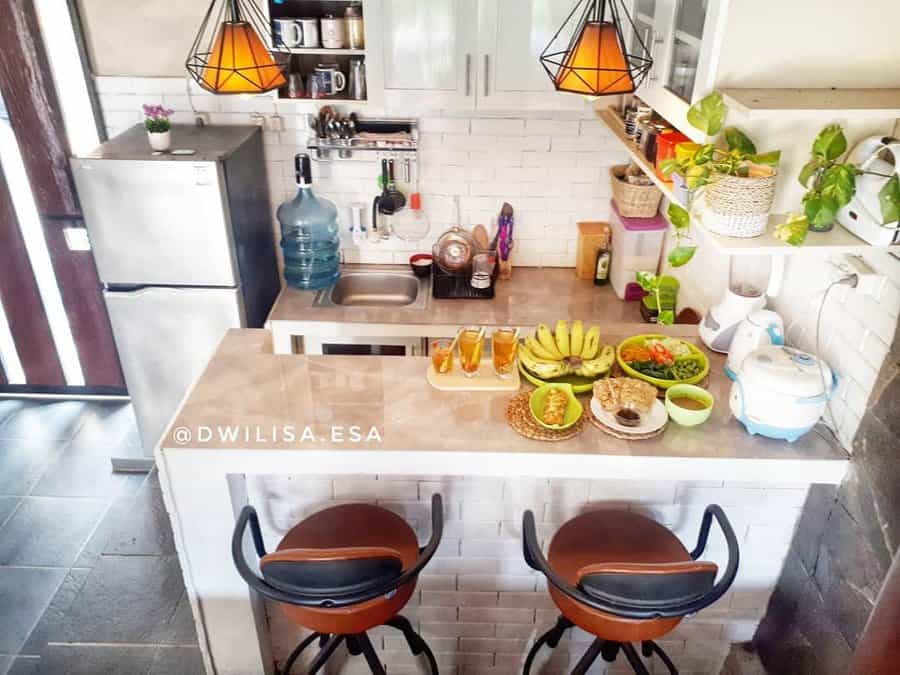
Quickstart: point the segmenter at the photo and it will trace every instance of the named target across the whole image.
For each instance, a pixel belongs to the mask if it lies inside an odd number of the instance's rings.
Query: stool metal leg
[[[604,641],[598,638],[593,641],[587,650],[582,656],[571,672],[571,675],[584,675],[599,655],[604,645]]]
[[[312,633],[299,643],[287,659],[283,671],[283,675],[289,675],[291,669],[295,662],[302,652],[305,649],[314,642],[317,638],[326,637],[321,635],[318,633]]]
[[[559,616],[556,625],[543,634],[534,644],[529,651],[523,667],[523,675],[529,675],[534,658],[542,646],[546,644],[551,648],[556,648],[565,631],[575,625],[563,616]]]
[[[401,631],[406,639],[412,653],[417,656],[424,653],[429,665],[432,675],[438,675],[438,666],[434,655],[430,647],[427,643],[413,628],[410,622],[404,617],[400,615],[396,615],[384,624]]]
[[[651,675],[641,660],[633,646],[628,643],[622,643],[621,647],[629,663],[637,675]]]
[[[313,675],[321,669],[336,649],[345,638],[343,635],[333,635],[328,640],[310,664],[307,675]]]
[[[374,675],[386,675],[384,668],[374,649],[372,644],[366,633],[361,633],[351,637],[359,646],[373,674]]]
[[[676,667],[669,657],[659,645],[652,641],[646,641],[642,643],[642,654],[648,657],[655,653],[665,665],[668,670],[670,675],[679,675]]]

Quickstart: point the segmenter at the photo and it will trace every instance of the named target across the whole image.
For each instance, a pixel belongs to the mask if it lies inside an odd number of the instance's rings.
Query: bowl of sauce
[[[710,417],[714,404],[714,398],[707,390],[694,385],[680,384],[667,388],[665,399],[665,406],[670,418],[679,425],[686,426],[695,426],[703,423]]]

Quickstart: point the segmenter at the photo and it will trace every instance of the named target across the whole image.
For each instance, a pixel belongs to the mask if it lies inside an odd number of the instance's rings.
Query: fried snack
[[[658,392],[654,386],[644,381],[633,378],[608,378],[595,381],[593,388],[593,392],[601,407],[608,412],[613,412],[623,407],[632,407],[642,412],[648,412],[652,406]]]
[[[542,415],[543,422],[548,425],[561,425],[564,421],[569,399],[565,392],[559,389],[552,389],[548,391],[545,400]]]

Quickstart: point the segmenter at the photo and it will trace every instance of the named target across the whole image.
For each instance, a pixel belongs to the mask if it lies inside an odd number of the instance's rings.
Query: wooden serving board
[[[446,374],[440,374],[435,371],[433,364],[429,363],[426,376],[428,383],[437,390],[446,391],[498,391],[517,392],[520,387],[520,378],[518,369],[513,369],[512,377],[504,379],[498,377],[494,374],[492,359],[483,359],[477,376],[469,378],[465,376],[457,359],[455,358],[452,371]]]

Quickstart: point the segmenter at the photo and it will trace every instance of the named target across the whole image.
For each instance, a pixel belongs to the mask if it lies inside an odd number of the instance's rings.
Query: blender
[[[707,311],[699,326],[699,335],[704,344],[714,352],[727,353],[739,325],[751,312],[766,307],[766,289],[769,282],[771,261],[765,256],[765,263],[759,256],[732,256],[729,267],[729,284],[721,300]]]

